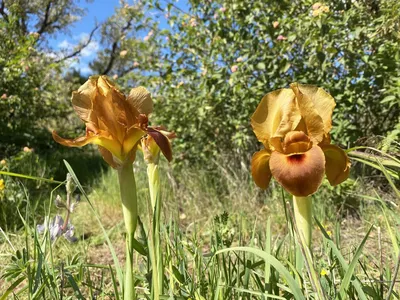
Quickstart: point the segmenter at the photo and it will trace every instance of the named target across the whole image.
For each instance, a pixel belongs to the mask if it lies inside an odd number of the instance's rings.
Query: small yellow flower
[[[5,188],[4,180],[2,179],[0,179],[0,191],[3,191]]]
[[[349,174],[350,164],[346,152],[331,143],[330,136],[332,112],[336,104],[333,98],[322,89],[315,86],[292,83],[289,89],[282,89],[266,94],[257,108],[251,119],[253,130],[258,140],[264,145],[264,149],[254,154],[251,165],[253,179],[259,187],[266,189],[272,176],[291,194],[298,197],[305,197],[315,193],[321,184],[325,173],[330,184],[334,186],[346,180]]]
[[[0,165],[4,165],[2,166],[6,165],[6,161],[7,160],[3,159],[0,161]]]
[[[329,237],[332,237],[332,232],[330,231],[325,232],[327,233]]]
[[[329,271],[328,271],[324,268],[323,268],[320,273],[321,276],[325,276],[329,275]]]

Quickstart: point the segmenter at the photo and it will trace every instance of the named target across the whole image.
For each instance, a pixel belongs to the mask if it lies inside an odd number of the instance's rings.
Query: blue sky
[[[66,53],[70,53],[72,48],[79,43],[82,39],[86,39],[96,23],[102,23],[115,12],[115,8],[120,6],[119,0],[94,0],[93,2],[89,3],[83,0],[79,0],[79,5],[86,10],[86,15],[69,27],[70,33],[68,34],[61,34],[50,40],[50,46],[56,51],[65,50]],[[73,62],[71,66],[72,67],[79,69],[82,75],[90,75],[91,71],[88,64],[93,60],[99,47],[98,41],[94,40],[82,52],[79,61]],[[160,18],[160,27],[164,28],[169,26],[164,18]],[[187,6],[185,1],[174,2],[181,7],[186,8]],[[133,0],[129,0],[127,4],[133,4]]]
[[[94,27],[96,23],[101,23],[114,13],[115,8],[119,6],[119,0],[94,0],[93,2],[89,3],[83,0],[79,0],[79,5],[86,10],[86,15],[69,27],[70,32],[67,34],[60,34],[50,41],[50,45],[55,51],[64,50],[68,53],[70,53],[73,46],[78,44],[83,39],[87,38],[89,34]],[[93,60],[95,54],[99,47],[98,42],[94,40],[81,54],[79,61],[73,63],[71,67],[79,68],[82,74],[87,75],[91,73],[88,63]]]

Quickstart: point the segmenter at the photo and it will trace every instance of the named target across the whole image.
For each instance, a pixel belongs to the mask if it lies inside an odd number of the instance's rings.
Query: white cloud
[[[73,47],[74,45],[69,42],[66,39],[64,40],[58,44],[58,48],[61,49],[67,49]]]
[[[57,45],[60,50],[64,51],[68,50],[69,51],[75,50],[74,49],[81,44],[86,44],[89,38],[89,34],[85,33],[82,33],[78,35],[73,37],[73,42],[69,41],[66,39],[61,42]],[[98,51],[99,47],[99,43],[97,41],[93,40],[81,51],[80,55],[83,57],[89,57],[94,56],[94,54]]]
[[[98,42],[94,41],[92,41],[81,51],[81,55],[84,57],[88,57],[92,56],[98,51],[99,47],[99,46]]]

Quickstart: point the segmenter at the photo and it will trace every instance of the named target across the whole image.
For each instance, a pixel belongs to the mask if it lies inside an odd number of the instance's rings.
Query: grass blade
[[[341,284],[339,292],[340,299],[345,299],[347,289],[348,289],[349,285],[355,269],[355,267],[361,254],[366,241],[369,236],[369,235],[372,230],[373,226],[371,226],[363,240],[359,246],[347,270]]]
[[[291,275],[289,271],[274,257],[266,252],[259,249],[248,247],[233,247],[231,248],[223,249],[216,252],[215,255],[227,252],[234,251],[242,251],[251,253],[260,257],[274,267],[275,270],[280,273],[285,280],[288,284],[291,292],[296,299],[305,300],[305,298],[300,288],[297,283]]]

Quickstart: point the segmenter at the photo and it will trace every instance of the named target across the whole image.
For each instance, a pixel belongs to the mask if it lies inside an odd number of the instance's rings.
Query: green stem
[[[312,197],[299,197],[293,196],[293,200],[294,214],[296,225],[299,231],[300,237],[310,249],[311,244],[312,224]]]
[[[129,300],[136,299],[133,271],[133,261],[134,247],[133,249],[134,234],[136,229],[138,213],[137,212],[137,199],[135,179],[132,164],[127,163],[123,165],[118,171],[119,182],[120,186],[120,195],[122,202],[124,219],[126,230],[126,266],[125,281],[123,289],[125,300]]]
[[[161,293],[163,293],[163,270],[161,253],[160,232],[160,215],[161,209],[160,188],[159,167],[157,163],[148,163],[147,168],[148,179],[149,181],[150,199],[152,210],[153,221],[151,228],[152,232],[150,242],[152,245],[151,249],[152,278],[152,283],[153,295],[154,299],[158,300]]]

